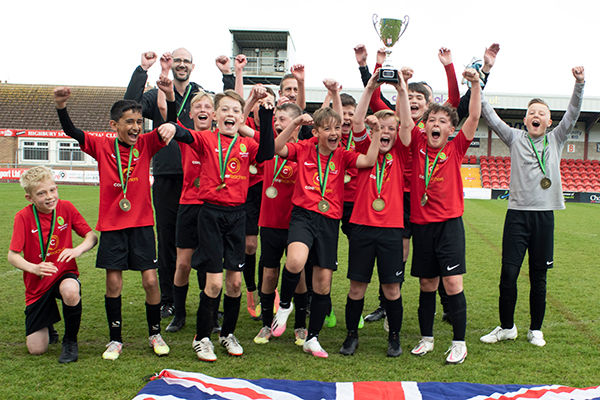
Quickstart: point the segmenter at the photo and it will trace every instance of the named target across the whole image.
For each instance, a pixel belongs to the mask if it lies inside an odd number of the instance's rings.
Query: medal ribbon
[[[347,151],[350,150],[351,145],[353,141],[353,133],[351,129],[349,136],[348,141],[346,145],[346,149]]]
[[[431,177],[433,176],[437,163],[439,156],[442,152],[445,147],[445,145],[444,146],[437,154],[435,158],[431,169],[431,173],[429,173],[429,161],[428,154],[427,150],[428,148],[426,145],[425,168],[425,191],[426,193]]]
[[[237,140],[238,136],[237,133],[233,138],[233,139],[228,147],[224,160],[222,155],[221,136],[220,131],[218,134],[219,163],[221,182],[224,182],[226,169],[226,165],[228,161],[231,151]]]
[[[546,135],[544,138],[544,144],[543,149],[540,157],[540,153],[537,150],[532,139],[529,135],[528,138],[531,144],[533,150],[535,154],[543,174],[546,175],[545,161],[546,161],[544,157],[545,151],[548,145],[548,140]]]
[[[39,243],[40,243],[41,256],[43,263],[45,260],[49,249],[51,238],[55,228],[56,216],[56,208],[52,212],[52,220],[50,229],[47,241],[46,246],[44,246],[43,235],[41,225],[36,208],[37,207],[33,206],[33,212],[38,232]]]
[[[179,110],[177,113],[177,117],[179,117],[179,116],[183,110],[189,95],[191,91],[191,84],[188,84],[188,88],[187,89],[186,94],[182,102]]]
[[[134,148],[131,146],[130,150],[126,178],[125,180],[123,176],[122,166],[119,148],[117,139],[115,139],[115,152],[117,160],[117,163],[120,181],[124,197],[126,196],[127,184],[129,179],[132,161],[132,157]]]
[[[386,159],[384,155],[381,164],[381,168],[379,164],[380,163],[376,163],[376,185],[378,197],[379,198],[381,197],[381,193],[386,163]]]
[[[329,168],[329,164],[333,155],[333,152],[330,153],[326,166],[326,170],[323,178],[323,174],[321,164],[321,159],[317,144],[316,146],[318,166],[318,172],[319,180],[321,191],[322,198],[326,197],[325,196],[326,186],[329,174],[330,169]]]
[[[285,159],[279,168],[280,169],[277,169],[277,165],[279,157],[278,155],[275,156],[274,171],[274,176],[272,181],[272,185],[273,185],[276,179],[286,164],[287,163],[287,159]]]

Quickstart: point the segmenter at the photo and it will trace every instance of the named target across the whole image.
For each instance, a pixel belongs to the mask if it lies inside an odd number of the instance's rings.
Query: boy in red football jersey
[[[186,317],[186,300],[189,284],[189,277],[193,264],[195,268],[199,262],[197,249],[199,245],[197,233],[197,215],[202,202],[199,198],[201,164],[199,155],[192,147],[182,143],[178,143],[181,152],[183,175],[183,185],[177,214],[176,233],[176,241],[177,253],[176,270],[174,275],[173,296],[175,310],[173,319],[166,328],[166,332],[177,332],[185,325]],[[198,92],[190,102],[190,117],[194,124],[194,129],[198,131],[210,130],[212,126],[214,107],[212,96],[204,92]],[[205,280],[205,272],[201,270],[198,274],[200,287],[202,287]],[[159,93],[163,93],[163,86],[159,86]],[[172,90],[172,83],[165,86]]]
[[[461,129],[451,142],[448,139],[458,123],[458,116],[453,108],[432,103],[423,117],[425,134],[418,126],[413,127],[411,140],[412,160],[411,195],[411,217],[414,249],[411,274],[420,279],[420,293],[418,315],[422,339],[410,352],[415,355],[424,355],[434,349],[433,329],[436,291],[441,280],[448,295],[448,309],[451,315],[454,337],[445,362],[455,364],[462,363],[468,354],[465,341],[466,323],[466,301],[463,290],[462,274],[466,273],[464,227],[462,221],[464,205],[462,182],[460,171],[462,160],[475,134],[481,111],[481,89],[479,83],[479,74],[473,69],[467,69],[462,75],[473,84],[469,106],[469,115]]]
[[[342,355],[353,355],[358,345],[358,333],[359,321],[364,305],[364,296],[372,275],[375,259],[377,259],[378,273],[381,289],[384,295],[384,305],[389,323],[388,348],[387,356],[396,357],[402,354],[399,336],[403,312],[400,288],[404,278],[404,264],[402,260],[403,227],[403,164],[408,152],[406,145],[410,143],[410,133],[415,124],[410,115],[406,82],[402,79],[396,86],[398,102],[403,119],[398,132],[399,120],[392,110],[381,110],[367,118],[371,125],[379,125],[381,132],[381,138],[378,144],[378,159],[375,167],[358,171],[357,186],[361,188],[357,193],[350,222],[353,226],[349,247],[349,262],[347,275],[350,280],[350,287],[346,304],[346,320],[347,336],[340,350]],[[352,120],[357,151],[364,154],[371,142],[366,130],[364,121],[372,94],[379,85],[376,72],[367,83]]]
[[[243,355],[243,348],[233,333],[238,319],[241,297],[241,272],[244,266],[245,222],[246,217],[244,203],[247,197],[249,180],[249,167],[255,160],[261,162],[273,157],[272,111],[261,107],[260,112],[261,127],[260,144],[256,142],[256,133],[253,138],[239,136],[238,132],[243,125],[244,99],[234,91],[228,90],[215,96],[215,110],[214,114],[217,125],[215,132],[207,131],[190,131],[179,126],[176,127],[175,140],[188,144],[197,150],[201,161],[199,198],[203,203],[198,213],[198,242],[212,245],[203,247],[202,263],[207,272],[206,285],[200,296],[200,302],[197,314],[196,333],[192,344],[198,358],[203,361],[213,361],[217,359],[210,337],[214,315],[217,310],[223,278],[223,270],[225,269],[224,319],[219,338],[219,343],[226,348],[230,355],[239,356]],[[162,138],[168,141],[169,135]]]
[[[260,292],[262,309],[262,318],[263,326],[254,339],[256,344],[267,344],[272,335],[271,328],[276,297],[276,290],[280,273],[280,261],[287,247],[287,240],[289,224],[293,205],[291,200],[297,177],[298,168],[296,163],[277,156],[273,159],[267,161],[262,165],[264,181],[259,221],[261,240],[261,254],[259,262],[259,268],[263,269],[263,278]],[[300,279],[294,293],[295,311],[295,324],[294,329],[296,345],[303,345],[307,335],[306,324],[306,319],[308,300],[307,288],[305,279]],[[302,114],[300,107],[293,103],[284,103],[276,108],[274,123],[275,133],[280,134],[291,124],[294,119]],[[295,126],[289,138],[290,142],[294,143],[298,141],[299,126]]]
[[[285,331],[287,319],[293,308],[291,300],[310,251],[312,247],[315,255],[315,265],[313,269],[313,294],[311,305],[308,335],[303,347],[304,351],[318,357],[326,358],[328,355],[318,342],[318,335],[323,325],[324,320],[331,307],[330,286],[333,271],[337,269],[337,247],[340,221],[343,209],[344,173],[348,167],[368,168],[373,166],[376,160],[380,133],[378,126],[373,127],[373,142],[366,155],[346,150],[340,146],[342,117],[328,106],[316,111],[313,116],[314,123],[313,138],[296,143],[289,143],[289,138],[294,126],[311,123],[310,119],[303,115],[298,117],[276,140],[276,152],[282,157],[296,162],[300,166],[292,200],[294,204],[288,234],[288,249],[286,265],[282,274],[281,297],[280,306],[275,316],[272,326],[272,336],[280,336]]]
[[[33,167],[22,175],[20,181],[26,193],[25,197],[31,204],[16,214],[8,257],[9,263],[23,271],[26,300],[26,342],[29,353],[37,355],[45,353],[48,349],[49,337],[48,327],[61,319],[55,298],[61,299],[65,324],[65,331],[59,363],[77,362],[78,356],[77,336],[82,314],[79,275],[75,259],[96,245],[97,237],[73,204],[65,200],[59,200],[57,187],[51,170],[45,167]],[[72,247],[72,230],[85,239],[76,248]]]
[[[110,127],[116,131],[116,138],[95,136],[84,132],[73,125],[65,106],[71,94],[70,88],[59,87],[54,90],[54,97],[60,122],[65,133],[79,142],[81,149],[97,160],[100,180],[100,193],[99,216],[96,229],[102,233],[95,266],[106,270],[106,287],[105,304],[110,336],[110,340],[103,354],[103,359],[116,360],[122,351],[122,318],[121,311],[122,271],[127,270],[141,271],[142,282],[146,295],[145,304],[150,346],[158,356],[168,355],[169,348],[160,334],[160,292],[158,286],[155,241],[153,226],[154,220],[150,195],[149,167],[152,156],[166,145],[157,132],[164,130],[175,132],[173,124],[164,124],[150,133],[143,134],[143,122],[141,105],[133,100],[122,100],[115,102],[111,109]]]

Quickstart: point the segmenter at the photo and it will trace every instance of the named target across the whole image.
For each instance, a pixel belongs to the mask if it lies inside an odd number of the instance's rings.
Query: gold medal
[[[265,191],[266,196],[271,199],[272,199],[276,198],[278,194],[278,190],[273,186],[269,186]]]
[[[256,165],[250,165],[249,168],[249,173],[253,175],[256,175],[258,173],[258,169],[257,169]]]
[[[350,182],[351,180],[351,176],[349,174],[345,174],[344,177],[344,183],[346,184]]]
[[[372,202],[372,208],[376,211],[382,211],[385,207],[385,201],[379,197]]]
[[[200,181],[199,177],[197,178],[193,181],[193,185],[197,188],[201,187],[200,186]]]
[[[428,196],[427,193],[424,193],[421,199],[421,206],[425,206],[428,200]]]
[[[219,191],[226,187],[226,183],[224,182],[222,183],[216,187],[216,190]]]
[[[127,212],[131,210],[131,204],[129,200],[125,198],[123,198],[123,199],[119,201],[119,206],[122,211]]]
[[[330,205],[328,201],[324,199],[323,198],[320,202],[319,200],[318,207],[319,211],[324,212],[322,213],[329,211],[330,207]]]
[[[541,179],[540,184],[542,188],[542,189],[546,190],[550,188],[552,184],[551,180],[549,178],[545,177]]]

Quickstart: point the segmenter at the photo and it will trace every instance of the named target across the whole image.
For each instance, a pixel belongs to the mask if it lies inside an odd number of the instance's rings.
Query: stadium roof
[[[0,128],[23,129],[58,130],[62,129],[58,119],[52,93],[55,86],[50,85],[8,84],[0,83]],[[72,94],[67,106],[71,117],[75,125],[79,128],[86,131],[109,131],[110,109],[114,102],[124,97],[125,87],[105,87],[71,86]]]
[[[11,84],[0,83],[0,128],[25,129],[62,130],[55,110],[52,92],[55,85]],[[69,114],[78,128],[88,131],[111,131],[108,124],[110,108],[115,101],[122,99],[125,92],[125,87],[107,87],[73,86],[71,99],[68,104]],[[485,93],[486,98],[497,111],[501,118],[512,119],[522,119],[529,100],[534,95],[514,94]],[[600,98],[584,97],[582,109],[579,120],[585,122],[587,130],[600,119]],[[553,120],[559,121],[568,105],[570,95],[563,96],[544,96],[552,111]],[[311,111],[319,107],[326,95],[325,88],[306,88],[307,108]],[[362,93],[362,88],[342,90],[354,97],[358,101]],[[393,99],[394,91],[382,90],[389,99]],[[434,93],[434,97],[444,99],[445,94]],[[250,88],[246,87],[244,92],[249,93]]]

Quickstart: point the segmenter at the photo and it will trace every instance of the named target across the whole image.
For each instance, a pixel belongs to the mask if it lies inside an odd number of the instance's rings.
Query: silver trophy
[[[405,15],[403,20],[387,18],[380,19],[376,13],[372,15],[373,25],[378,35],[386,48],[386,58],[384,63],[379,70],[378,82],[397,83],[399,82],[399,77],[398,70],[393,67],[391,63],[390,56],[392,51],[391,49],[403,34],[408,26],[409,20],[408,15]]]

